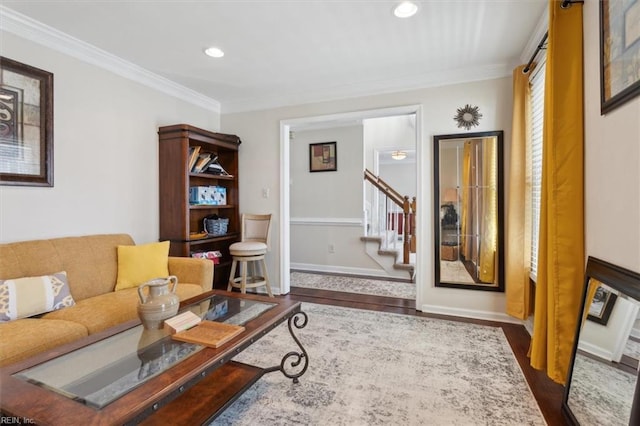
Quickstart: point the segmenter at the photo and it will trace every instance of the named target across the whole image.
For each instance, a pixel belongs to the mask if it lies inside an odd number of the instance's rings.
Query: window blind
[[[531,184],[532,195],[531,199],[532,203],[531,268],[531,279],[535,282],[537,278],[538,249],[541,197],[542,161],[543,141],[544,103],[545,69],[546,56],[543,56],[530,77],[531,91],[531,150],[532,172],[532,186]]]

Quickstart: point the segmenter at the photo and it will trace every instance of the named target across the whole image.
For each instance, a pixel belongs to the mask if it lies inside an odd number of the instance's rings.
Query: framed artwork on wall
[[[49,72],[0,56],[0,185],[42,186],[53,187],[53,74]]]
[[[640,0],[601,0],[600,5],[600,65],[601,93],[601,111],[602,115],[622,105],[640,94]]]
[[[605,286],[601,285],[597,289],[589,308],[587,318],[592,321],[596,322],[603,325],[607,325],[613,309],[617,297],[618,296]]]
[[[309,162],[310,172],[314,172],[337,171],[337,141],[330,142],[314,143],[309,145]]]

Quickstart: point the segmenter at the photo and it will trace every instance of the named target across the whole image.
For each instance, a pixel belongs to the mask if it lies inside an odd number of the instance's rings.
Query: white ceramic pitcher
[[[170,276],[166,278],[156,278],[142,284],[138,287],[138,292],[140,300],[138,307],[138,314],[145,328],[150,329],[158,329],[162,327],[164,320],[176,315],[179,307],[179,298],[176,293],[178,281],[177,276]],[[148,289],[148,294],[145,294],[145,288]]]

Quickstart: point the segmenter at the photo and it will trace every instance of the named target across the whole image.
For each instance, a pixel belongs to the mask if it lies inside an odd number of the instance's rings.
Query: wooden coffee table
[[[264,374],[278,370],[296,383],[308,368],[308,355],[293,331],[305,327],[308,319],[299,302],[215,290],[182,302],[180,310],[190,309],[206,319],[242,325],[246,330],[217,349],[174,340],[163,330],[144,330],[139,321],[132,321],[12,365],[0,369],[0,410],[5,417],[25,423],[50,424],[74,424],[79,423],[95,425],[130,424],[201,424],[212,420]],[[236,362],[231,359],[284,321],[288,321],[289,331],[298,349],[284,355],[280,365],[268,368],[262,368]]]

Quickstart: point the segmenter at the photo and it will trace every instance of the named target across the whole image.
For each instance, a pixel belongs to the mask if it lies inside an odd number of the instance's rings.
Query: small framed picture
[[[638,71],[637,61],[640,56],[640,0],[601,0],[600,5],[600,40],[601,114],[604,114],[622,105],[640,94],[640,71]]]
[[[601,285],[597,289],[589,308],[587,319],[603,325],[607,325],[617,297],[608,287]]]
[[[309,156],[310,172],[314,172],[337,171],[337,142],[333,141],[334,142],[326,142],[310,144]]]

